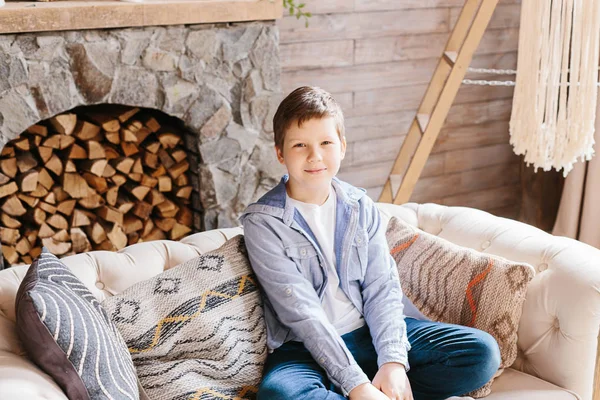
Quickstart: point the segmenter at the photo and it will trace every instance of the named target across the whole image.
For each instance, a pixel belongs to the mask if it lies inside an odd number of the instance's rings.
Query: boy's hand
[[[413,400],[412,392],[405,368],[402,364],[391,362],[382,365],[373,380],[373,385],[375,388],[380,390],[392,400]]]
[[[370,383],[365,383],[356,387],[350,391],[349,396],[349,400],[390,400],[388,396],[387,396]]]

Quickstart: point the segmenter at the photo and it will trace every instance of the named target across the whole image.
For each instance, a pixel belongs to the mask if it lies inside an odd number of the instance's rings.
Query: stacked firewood
[[[0,154],[0,237],[4,257],[10,264],[31,263],[45,245],[54,255],[61,256],[93,250],[117,250],[133,243],[168,238],[176,241],[191,231],[192,213],[188,206],[193,188],[187,174],[189,164],[180,132],[159,122],[156,118],[137,108],[108,105],[103,105],[61,114],[31,127],[6,145]]]

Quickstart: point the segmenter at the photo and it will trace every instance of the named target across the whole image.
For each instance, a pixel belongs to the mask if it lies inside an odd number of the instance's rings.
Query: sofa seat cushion
[[[197,257],[152,278],[134,285],[123,292],[103,302],[126,342],[137,370],[139,380],[150,399],[217,398],[246,398],[256,393],[266,355],[266,328],[264,323],[261,297],[249,264],[242,235],[228,241],[220,248]]]
[[[541,379],[511,368],[507,368],[498,378],[496,378],[492,387],[492,393],[485,400],[582,400],[577,394],[559,387]]]
[[[48,375],[42,371],[23,355],[19,355],[14,353],[0,350],[0,399],[63,400],[68,400],[67,396],[53,379]]]

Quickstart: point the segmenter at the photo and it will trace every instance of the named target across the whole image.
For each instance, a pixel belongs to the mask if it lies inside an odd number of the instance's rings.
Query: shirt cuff
[[[340,383],[340,387],[344,396],[349,396],[350,391],[362,384],[371,382],[367,376],[357,364],[355,364],[346,368],[339,373],[336,378],[338,378]]]
[[[410,369],[408,358],[408,350],[410,349],[410,345],[389,344],[391,345],[386,346],[379,351],[378,358],[378,366],[380,369],[383,364],[391,362],[399,363],[404,365],[407,373]]]

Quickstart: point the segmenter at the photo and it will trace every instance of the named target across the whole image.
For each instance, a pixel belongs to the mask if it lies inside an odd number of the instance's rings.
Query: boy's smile
[[[296,123],[292,123],[290,127],[286,132],[282,150],[276,147],[277,156],[280,163],[286,166],[289,176],[287,188],[290,197],[303,202],[322,205],[329,195],[332,178],[339,172],[341,161],[345,157],[346,143],[345,138],[340,140],[334,118],[326,117],[323,118],[313,118],[306,121],[300,126]]]

